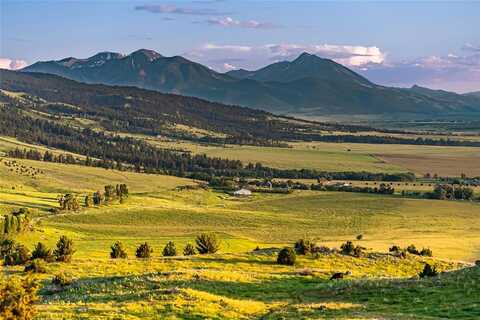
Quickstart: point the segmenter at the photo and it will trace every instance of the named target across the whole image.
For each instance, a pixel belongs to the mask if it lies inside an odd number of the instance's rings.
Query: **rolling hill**
[[[293,61],[278,62],[255,71],[238,70],[222,74],[179,56],[165,57],[153,51],[142,49],[127,55],[109,52],[99,53],[87,59],[68,58],[57,61],[38,62],[23,69],[22,71],[48,73],[87,83],[134,86],[147,89],[196,97],[218,102],[247,106],[276,113],[315,116],[340,114],[355,115],[359,114],[372,115],[380,115],[409,114],[412,118],[419,117],[446,116],[452,114],[480,114],[480,98],[443,91],[441,94],[433,90],[413,88],[409,89],[392,88],[377,85],[349,69],[331,60],[304,53]]]

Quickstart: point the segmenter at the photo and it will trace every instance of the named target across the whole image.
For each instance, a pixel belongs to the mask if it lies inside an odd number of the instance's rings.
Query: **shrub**
[[[432,250],[428,248],[424,248],[418,253],[422,256],[432,257],[433,255]]]
[[[0,319],[13,320],[17,319],[26,320],[31,320],[35,315],[35,307],[34,305],[37,300],[36,290],[37,292],[37,284],[30,278],[26,278],[22,280],[15,278],[9,278],[9,282],[2,282],[0,285]]]
[[[169,241],[166,245],[163,250],[163,256],[176,256],[177,254],[177,250],[174,243],[175,242]]]
[[[286,247],[279,251],[277,258],[277,263],[283,265],[294,265],[296,260],[296,256],[295,252],[292,248],[288,247]]]
[[[408,253],[418,255],[419,253],[415,246],[412,244],[410,245],[409,245],[406,249]]]
[[[145,259],[150,258],[151,254],[153,253],[153,249],[151,248],[147,242],[146,242],[142,244],[136,249],[136,257],[139,258],[143,258]]]
[[[313,247],[314,247],[313,243],[310,240],[306,239],[301,239],[297,241],[296,241],[294,245],[294,248],[297,254],[301,255],[305,255],[311,252]]]
[[[61,236],[56,245],[56,249],[54,251],[54,256],[56,261],[63,262],[70,262],[75,251],[73,248],[73,241],[67,237],[65,236]]]
[[[326,246],[314,246],[312,249],[312,253],[321,254],[329,254],[333,252],[333,250]]]
[[[402,252],[403,250],[402,248],[396,245],[393,245],[393,246],[389,248],[389,252],[398,253]]]
[[[27,264],[26,265],[24,269],[25,272],[44,273],[46,273],[47,272],[46,267],[44,260],[40,259],[36,259],[31,261]]]
[[[7,257],[12,256],[15,249],[16,244],[14,240],[6,239],[2,241],[2,242],[0,245],[0,253],[1,257],[4,261],[4,265],[8,265],[5,261],[8,259],[12,259]]]
[[[2,253],[4,261],[4,265],[12,265],[10,266],[19,265],[23,265],[28,261],[30,256],[28,250],[25,246],[21,244],[17,244],[11,240],[5,240],[9,242],[2,247]]]
[[[348,241],[344,243],[343,243],[340,248],[341,249],[341,253],[345,255],[353,255],[354,253],[355,247],[352,241]]]
[[[123,259],[127,258],[127,253],[123,245],[120,241],[116,241],[111,247],[110,257],[113,259],[117,259],[119,258]]]
[[[65,287],[71,285],[74,281],[74,280],[71,276],[64,273],[62,273],[55,275],[52,279],[52,284],[61,287]]]
[[[46,247],[46,245],[41,242],[38,242],[33,251],[31,257],[32,260],[38,259],[42,259],[48,262],[54,261],[53,260],[53,255],[51,250]]]
[[[420,278],[431,277],[437,276],[438,274],[435,267],[433,267],[429,264],[425,264],[424,269],[419,274]]]
[[[204,233],[199,235],[198,235],[196,239],[196,245],[197,251],[201,254],[216,253],[220,248],[220,241],[217,236],[213,233]]]
[[[354,249],[353,252],[353,256],[357,257],[361,257],[365,248],[357,245]]]
[[[196,253],[196,251],[193,245],[189,243],[185,246],[183,253],[186,256],[195,255]]]

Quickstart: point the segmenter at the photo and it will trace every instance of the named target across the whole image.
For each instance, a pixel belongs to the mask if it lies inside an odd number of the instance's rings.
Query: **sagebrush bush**
[[[75,251],[73,247],[73,242],[72,240],[65,236],[61,236],[56,245],[56,249],[54,251],[54,256],[56,261],[63,262],[70,262]]]
[[[52,284],[61,287],[65,287],[70,285],[73,284],[74,280],[74,278],[73,277],[69,275],[64,273],[62,273],[55,275],[52,279]]]
[[[34,259],[26,264],[24,270],[24,272],[43,273],[46,273],[47,271],[45,263],[46,262],[42,259]]]
[[[141,258],[145,259],[150,258],[151,254],[153,253],[153,249],[151,248],[147,242],[140,244],[140,245],[136,250],[136,254],[135,254],[137,258]]]
[[[211,233],[203,233],[199,235],[198,235],[196,239],[196,245],[197,251],[201,254],[205,254],[216,253],[220,248],[220,241],[216,235],[217,234]]]
[[[389,248],[389,252],[395,253],[399,253],[404,250],[399,246],[397,245],[393,245],[393,246]]]
[[[424,269],[419,273],[419,277],[422,278],[429,277],[433,277],[438,275],[438,272],[437,272],[435,267],[432,267],[429,263],[425,264]]]
[[[34,318],[36,312],[35,307],[35,303],[38,299],[36,294],[38,286],[36,282],[31,278],[26,278],[22,280],[12,277],[7,281],[2,281],[0,284],[0,319],[11,320],[30,320]]]
[[[300,239],[296,241],[294,245],[294,248],[297,254],[302,255],[306,255],[312,252],[312,247],[313,249],[314,245],[310,240],[306,239]]]
[[[170,241],[166,244],[166,245],[163,250],[163,256],[176,256],[177,254],[177,250],[175,245],[174,242]]]
[[[111,247],[110,257],[113,259],[126,259],[127,257],[127,253],[123,245],[120,241],[116,241]]]
[[[42,259],[48,262],[52,262],[54,258],[51,249],[48,249],[45,244],[41,243],[43,242],[38,242],[33,251],[32,252],[31,259],[33,260],[38,259]]]
[[[196,255],[196,251],[193,245],[189,243],[185,246],[185,247],[183,251],[183,253],[185,256]]]
[[[363,254],[363,250],[364,252],[365,248],[357,245],[354,249],[352,255],[356,257],[361,257]]]
[[[341,252],[342,254],[347,255],[353,255],[355,247],[352,241],[348,241],[344,243],[340,246]]]
[[[357,246],[354,245],[352,241],[348,241],[344,243],[343,243],[340,248],[340,253],[344,255],[349,255],[351,256],[358,257],[362,256],[363,252],[365,249],[366,248],[357,245]]]
[[[406,248],[406,250],[408,253],[418,255],[419,253],[415,246],[415,245],[412,244],[410,245]]]
[[[277,258],[277,263],[283,265],[294,265],[296,260],[296,255],[295,251],[291,248],[290,247],[286,247],[279,251]]]
[[[30,255],[28,249],[23,245],[15,242],[11,240],[5,240],[8,242],[4,242],[2,246],[2,254],[4,261],[4,265],[8,265],[12,266],[17,265],[23,265],[29,261]]]
[[[432,257],[433,255],[432,250],[428,248],[423,248],[419,253],[419,255],[423,256]]]

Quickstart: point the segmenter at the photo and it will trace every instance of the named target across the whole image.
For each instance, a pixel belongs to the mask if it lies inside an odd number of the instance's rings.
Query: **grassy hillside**
[[[75,192],[80,195],[98,190],[108,183],[128,183],[132,194],[127,203],[98,208],[84,209],[80,213],[56,216],[52,215],[42,221],[36,232],[27,234],[24,240],[31,245],[38,240],[47,241],[52,245],[56,238],[49,235],[67,232],[82,243],[77,255],[102,257],[110,244],[121,238],[130,249],[147,239],[160,248],[171,238],[183,244],[190,240],[201,231],[219,231],[226,240],[225,252],[239,252],[252,249],[258,244],[279,246],[305,236],[316,238],[329,245],[337,246],[359,234],[364,234],[363,245],[374,249],[383,251],[393,244],[407,245],[411,243],[432,248],[438,257],[471,260],[478,259],[480,207],[477,203],[410,199],[392,196],[349,193],[297,191],[290,195],[257,194],[250,199],[237,199],[222,193],[203,190],[175,190],[176,186],[194,184],[191,180],[155,175],[128,173],[102,169],[22,160],[17,160],[20,165],[37,167],[45,173],[33,178],[9,171],[6,166],[0,164],[1,192],[0,208],[29,207],[44,216],[50,207],[57,206],[56,198],[60,192]]]
[[[206,257],[162,259],[156,258],[145,261],[130,259],[123,261],[94,261],[87,259],[76,259],[70,264],[49,264],[48,273],[40,276],[44,284],[37,319],[217,319],[378,319],[434,319],[438,318],[473,319],[480,315],[477,305],[476,294],[480,288],[480,267],[443,274],[432,280],[410,280],[422,267],[424,260],[413,258],[402,260],[384,256],[369,259],[334,256],[315,258],[308,257],[300,259],[295,267],[281,266],[272,263],[274,255],[266,252],[215,255]],[[60,291],[49,284],[51,277],[61,270],[76,277],[75,284]],[[328,280],[333,270],[338,271],[353,270],[353,274],[346,280],[337,282]],[[439,270],[457,269],[460,265],[436,261],[436,265]]]

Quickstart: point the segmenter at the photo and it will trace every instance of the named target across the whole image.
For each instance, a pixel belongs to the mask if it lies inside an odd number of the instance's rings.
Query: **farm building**
[[[250,190],[243,188],[234,192],[234,196],[245,197],[251,196],[252,194],[252,192]]]

